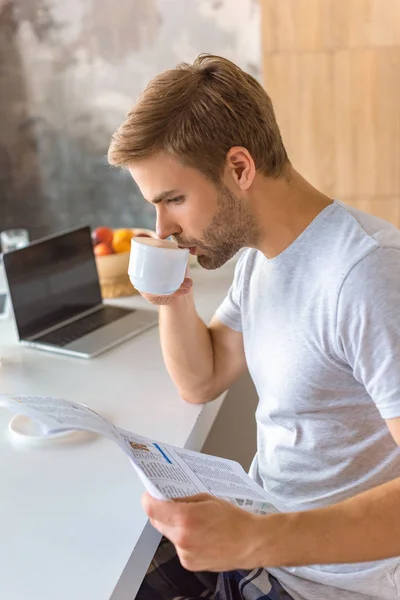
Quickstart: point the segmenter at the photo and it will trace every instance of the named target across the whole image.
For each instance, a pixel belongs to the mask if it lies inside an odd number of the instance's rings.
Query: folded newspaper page
[[[84,405],[57,398],[32,396],[16,396],[0,395],[0,406],[33,419],[39,426],[43,435],[47,436],[69,430],[83,430],[106,436],[116,442],[128,457],[147,491],[155,498],[167,500],[191,496],[203,492],[211,494],[257,514],[266,514],[278,511],[270,502],[264,489],[254,482],[237,462],[176,447],[149,439],[117,427],[94,411]]]

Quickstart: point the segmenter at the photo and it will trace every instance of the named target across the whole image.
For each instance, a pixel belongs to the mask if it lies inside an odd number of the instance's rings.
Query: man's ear
[[[247,191],[252,184],[256,173],[254,160],[246,148],[239,146],[234,146],[228,152],[226,158],[226,174],[234,179],[234,183],[243,191]]]

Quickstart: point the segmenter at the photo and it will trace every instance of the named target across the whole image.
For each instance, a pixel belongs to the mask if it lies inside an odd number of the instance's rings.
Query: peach
[[[102,256],[106,255],[113,254],[113,250],[108,244],[101,242],[94,247],[94,254],[97,256]]]
[[[92,239],[95,245],[96,244],[104,243],[110,246],[112,245],[114,234],[113,230],[107,227],[97,227],[92,233]]]

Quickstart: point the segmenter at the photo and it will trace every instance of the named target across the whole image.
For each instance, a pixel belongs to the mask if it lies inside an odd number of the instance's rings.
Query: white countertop
[[[108,600],[133,600],[158,541],[140,505],[143,487],[122,451],[111,441],[101,437],[71,437],[34,446],[23,443],[8,433],[8,425],[12,414],[0,409],[0,597],[9,600]],[[222,398],[204,407],[186,404],[181,400],[166,371],[162,358],[157,327],[92,360],[68,357],[25,348],[17,344],[12,320],[0,321],[0,393],[58,396],[86,404],[121,427],[175,445],[200,449],[218,412]],[[208,321],[227,291],[233,275],[232,264],[217,271],[193,270],[196,303],[200,315]],[[117,301],[129,306],[149,306],[140,296]]]

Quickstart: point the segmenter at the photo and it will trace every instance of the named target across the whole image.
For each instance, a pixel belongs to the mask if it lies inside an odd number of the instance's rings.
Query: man
[[[157,234],[163,239],[173,234],[180,246],[188,247],[205,269],[217,269],[243,247],[230,292],[207,328],[196,313],[190,277],[172,297],[145,296],[150,302],[160,305],[160,335],[165,364],[183,399],[197,404],[211,401],[228,388],[248,367],[260,397],[257,411],[258,449],[250,474],[268,493],[279,513],[261,517],[252,515],[207,494],[177,502],[159,502],[146,495],[143,504],[154,526],[174,544],[182,566],[172,552],[173,546],[163,541],[137,597],[141,599],[178,598],[331,600],[394,599],[400,596],[400,232],[394,226],[329,198],[311,186],[291,165],[285,150],[268,95],[252,77],[224,58],[202,55],[192,65],[184,64],[153,79],[113,138],[109,151],[109,163],[128,168],[145,197],[157,210]]]

